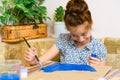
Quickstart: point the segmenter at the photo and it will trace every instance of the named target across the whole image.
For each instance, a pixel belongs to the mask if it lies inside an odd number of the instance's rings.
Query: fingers
[[[32,47],[33,48],[28,48],[25,54],[23,55],[25,56],[24,59],[29,62],[31,62],[29,63],[35,62],[35,57],[34,57],[37,53],[36,54],[36,49]]]
[[[89,55],[88,60],[91,66],[93,64],[100,65],[100,60],[98,58],[90,57]]]
[[[29,48],[25,54],[25,57],[28,58],[33,58],[35,54],[35,52],[31,49]]]
[[[25,60],[30,62],[31,61],[34,59],[34,55],[30,55],[27,53],[23,56],[25,56]]]
[[[32,47],[29,49],[32,50],[35,56],[36,54],[37,56],[37,52],[36,48]]]

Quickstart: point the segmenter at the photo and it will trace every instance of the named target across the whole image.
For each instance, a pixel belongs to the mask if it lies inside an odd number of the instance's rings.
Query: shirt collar
[[[73,39],[72,40],[70,33],[69,35],[69,45],[76,45]]]

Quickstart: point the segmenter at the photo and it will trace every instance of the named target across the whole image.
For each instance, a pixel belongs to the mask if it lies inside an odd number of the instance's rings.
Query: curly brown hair
[[[91,28],[92,20],[91,14],[88,7],[87,3],[83,0],[71,0],[67,3],[66,7],[64,19],[66,27],[68,30],[69,26],[77,27],[75,26],[79,25],[83,24],[86,20],[89,24],[88,28]]]

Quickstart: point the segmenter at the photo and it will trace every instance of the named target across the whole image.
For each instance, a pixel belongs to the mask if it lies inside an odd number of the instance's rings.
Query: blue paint
[[[53,64],[52,64],[45,67],[44,66],[43,72],[48,72],[61,71],[69,71],[73,70],[80,71],[85,71],[96,72],[96,70],[92,67],[88,65],[84,65],[83,63],[83,65],[75,64],[63,64],[58,62]]]
[[[97,56],[94,52],[93,54],[92,52],[91,57],[97,58]]]
[[[0,80],[3,80],[1,78],[1,74],[0,76]]]
[[[4,73],[0,75],[0,80],[20,80],[20,78],[19,74],[8,73]]]

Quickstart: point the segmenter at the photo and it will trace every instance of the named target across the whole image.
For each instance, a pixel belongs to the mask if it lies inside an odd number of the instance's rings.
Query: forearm
[[[52,59],[59,53],[59,51],[55,45],[53,45],[48,51],[39,58],[42,63],[43,63]]]

